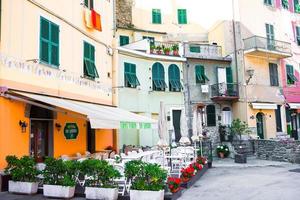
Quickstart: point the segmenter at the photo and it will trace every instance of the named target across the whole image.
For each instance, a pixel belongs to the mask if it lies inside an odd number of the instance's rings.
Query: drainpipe
[[[232,8],[233,12],[232,15],[233,13],[232,25],[233,31],[234,53],[235,60],[236,76],[236,83],[238,84],[237,87],[238,87],[237,91],[238,97],[239,95],[239,83],[238,70],[238,66],[237,51],[236,35],[235,19],[235,6],[234,1],[236,0],[232,0]]]
[[[113,0],[113,36],[115,39],[116,33],[116,28],[117,30],[116,23],[116,0]]]

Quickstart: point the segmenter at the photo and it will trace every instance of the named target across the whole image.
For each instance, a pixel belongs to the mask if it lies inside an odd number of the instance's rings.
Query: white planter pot
[[[116,188],[108,188],[90,187],[86,187],[85,190],[85,194],[87,199],[94,199],[113,200],[117,200],[118,198],[118,189]]]
[[[44,183],[43,188],[43,195],[47,197],[65,198],[72,198],[74,195],[75,191],[75,187],[71,187],[56,185],[45,185]]]
[[[38,190],[38,183],[36,182],[27,182],[11,181],[10,179],[9,184],[9,192],[13,193],[28,194],[36,194]]]
[[[130,200],[164,200],[164,190],[156,191],[150,191],[134,190],[130,190]]]

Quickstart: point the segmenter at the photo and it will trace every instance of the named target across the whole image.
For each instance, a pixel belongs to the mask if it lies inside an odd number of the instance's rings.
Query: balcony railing
[[[221,84],[217,84],[211,85],[211,99],[214,100],[237,100],[238,98],[238,84],[232,83],[219,83]]]
[[[172,56],[179,56],[179,47],[178,43],[171,43],[161,42],[155,41],[154,43],[150,43],[150,53],[153,54],[161,55]]]
[[[284,57],[288,57],[290,53],[291,56],[291,44],[287,42],[269,39],[264,37],[256,36],[255,36],[245,39],[244,40],[244,48],[246,51],[249,50],[253,49],[257,51],[261,50],[266,51],[273,52],[277,54],[283,54],[287,55]]]
[[[198,44],[186,43],[184,46],[185,52],[185,56],[188,57],[194,58],[211,59],[223,59],[222,54],[222,47],[217,45],[203,44]]]

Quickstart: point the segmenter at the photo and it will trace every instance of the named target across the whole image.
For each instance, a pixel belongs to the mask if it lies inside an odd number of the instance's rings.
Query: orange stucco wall
[[[72,155],[77,153],[78,152],[82,154],[85,153],[87,146],[86,141],[87,143],[87,135],[86,120],[78,117],[73,117],[74,113],[68,111],[68,115],[66,115],[62,113],[57,113],[57,118],[54,122],[54,129],[53,127],[54,133],[54,157],[58,157],[62,155]],[[77,123],[78,129],[79,129],[79,133],[76,140],[67,140],[64,135],[64,128],[66,123]],[[55,126],[55,123],[57,123],[61,124],[61,128],[60,132]],[[79,116],[78,113],[77,116]]]
[[[96,135],[95,137],[96,141],[96,151],[102,150],[109,146],[113,146],[113,130],[107,129],[99,129],[95,131]]]
[[[2,169],[6,166],[5,157],[8,155],[14,155],[21,156],[29,154],[29,126],[26,128],[26,132],[22,134],[19,124],[19,120],[25,121],[29,125],[29,118],[25,118],[25,103],[20,102],[6,99],[7,98],[0,97],[0,169]]]

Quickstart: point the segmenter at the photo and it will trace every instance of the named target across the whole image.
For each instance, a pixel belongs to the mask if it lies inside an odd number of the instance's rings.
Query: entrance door
[[[219,95],[222,96],[226,94],[227,87],[226,72],[226,68],[219,68],[221,67],[217,68],[217,73],[218,85]]]
[[[31,139],[30,150],[31,155],[35,158],[37,162],[43,162],[43,159],[47,156],[49,156],[49,132],[49,128],[48,126],[49,122],[47,121],[36,121],[32,120],[31,123]]]
[[[180,127],[180,122],[181,110],[173,110],[172,113],[173,124],[175,135],[175,142],[179,142],[180,138],[181,138]]]
[[[297,124],[297,115],[296,113],[292,113],[291,116],[292,133],[292,137],[296,140],[298,140],[298,133],[297,129],[298,131]]]
[[[257,135],[258,135],[260,139],[264,139],[264,114],[262,113],[257,113],[256,118],[257,131]]]
[[[89,121],[87,124],[87,151],[89,151],[91,153],[95,153],[96,148],[95,147],[95,129],[92,129]]]

